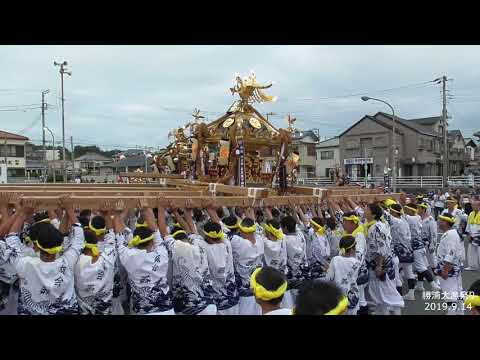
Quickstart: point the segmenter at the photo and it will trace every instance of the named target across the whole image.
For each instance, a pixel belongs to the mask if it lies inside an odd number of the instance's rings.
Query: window
[[[307,145],[307,156],[316,156],[316,152],[315,145],[313,144],[309,145]]]
[[[307,166],[305,167],[306,171],[307,178],[311,178],[315,177],[315,167],[311,166]]]
[[[13,156],[20,157],[24,157],[24,146],[18,145],[16,145],[15,148],[15,155]]]
[[[321,151],[320,156],[321,154],[321,160],[326,160],[335,158],[334,157],[334,152],[332,151]]]
[[[7,176],[10,177],[24,177],[25,175],[25,169],[8,169],[7,172]]]
[[[372,138],[361,138],[360,141],[360,153],[362,157],[367,157],[371,156],[372,152],[372,148],[373,144]]]
[[[22,145],[6,145],[0,144],[0,156],[3,157],[7,156],[8,157],[24,157],[24,146]]]

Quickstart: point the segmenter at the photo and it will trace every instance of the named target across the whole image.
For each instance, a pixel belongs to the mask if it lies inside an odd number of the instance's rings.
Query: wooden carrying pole
[[[79,209],[98,209],[105,201],[113,204],[121,200],[126,208],[136,208],[140,198],[146,200],[147,204],[152,207],[157,207],[159,201],[167,208],[171,202],[175,207],[184,208],[190,201],[192,207],[201,208],[205,207],[208,203],[213,201],[220,206],[231,207],[235,206],[244,207],[281,206],[306,205],[311,205],[320,204],[322,199],[320,197],[306,196],[273,196],[266,198],[259,198],[240,196],[185,196],[162,194],[162,196],[131,196],[133,195],[120,196],[116,195],[110,196],[101,195],[97,196],[79,196],[75,195],[71,196],[74,206]],[[59,196],[43,195],[45,196],[24,194],[21,198],[31,200],[35,200],[39,209],[54,209],[58,207]],[[354,201],[358,201],[372,202],[376,200],[382,201],[388,198],[393,198],[398,199],[401,194],[361,194],[359,195],[348,196]],[[345,196],[331,196],[330,198],[334,200],[343,198]]]

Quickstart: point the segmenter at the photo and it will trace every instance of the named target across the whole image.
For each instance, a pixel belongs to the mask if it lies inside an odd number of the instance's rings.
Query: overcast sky
[[[52,62],[67,60],[72,76],[65,78],[65,109],[66,137],[73,136],[74,144],[99,144],[103,148],[128,148],[137,145],[158,147],[166,144],[168,131],[189,121],[194,108],[199,107],[211,121],[223,114],[235,99],[229,91],[236,71],[243,76],[254,70],[260,83],[276,82],[267,94],[278,96],[278,102],[256,106],[261,113],[272,112],[278,114],[269,118],[277,127],[287,127],[286,116],[289,111],[297,118],[297,127],[304,129],[319,128],[321,136],[335,136],[365,115],[390,110],[380,103],[360,101],[360,96],[340,97],[344,95],[363,93],[389,101],[400,117],[409,118],[436,116],[441,115],[441,85],[426,83],[445,74],[449,77],[448,88],[453,98],[448,101],[448,109],[451,119],[451,129],[460,128],[466,137],[480,129],[479,113],[480,93],[480,46],[121,46],[112,46],[0,46],[0,129],[26,135],[37,143],[41,138],[41,109],[31,109],[40,106],[42,89],[51,89],[45,99],[54,106],[47,111],[46,122],[55,134],[56,140],[61,141],[60,74]],[[23,111],[4,111],[26,109],[17,105],[29,105],[31,110]],[[391,91],[378,91],[401,87]]]

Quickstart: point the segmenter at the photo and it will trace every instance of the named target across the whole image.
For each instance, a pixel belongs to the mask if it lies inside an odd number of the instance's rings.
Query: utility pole
[[[148,171],[147,156],[147,147],[145,146],[144,154],[145,158],[145,173],[149,172]]]
[[[43,148],[44,172],[43,176],[47,176],[47,163],[46,150],[45,129],[44,129],[46,125],[45,122],[45,110],[47,110],[47,105],[45,102],[45,95],[49,93],[48,89],[44,91],[42,91],[42,144]]]
[[[443,134],[443,164],[442,168],[443,178],[443,186],[447,188],[447,183],[449,171],[449,163],[448,134],[447,110],[446,105],[446,82],[448,81],[446,76],[442,76],[442,89],[443,105],[442,112]]]
[[[61,89],[62,111],[62,149],[63,153],[62,162],[63,182],[65,183],[67,182],[66,165],[65,138],[65,133],[64,110],[64,74],[71,76],[71,72],[67,72],[66,70],[66,66],[68,65],[67,61],[63,61],[62,63],[58,63],[54,61],[54,66],[60,66],[60,68],[59,72],[61,76]]]
[[[278,114],[272,112],[268,112],[267,114],[266,112],[266,118],[269,123],[269,116],[274,116]]]
[[[75,171],[74,162],[74,151],[73,140],[73,136],[70,136],[71,150],[71,154],[72,170],[72,178],[73,176]]]

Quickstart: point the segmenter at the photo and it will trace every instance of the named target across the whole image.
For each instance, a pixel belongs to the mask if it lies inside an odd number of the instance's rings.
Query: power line
[[[19,107],[25,107],[40,106],[41,104],[36,103],[34,104],[26,104],[10,105],[0,105],[0,108],[4,108]]]
[[[0,109],[1,112],[16,112],[21,111],[19,112],[24,112],[37,109],[41,109],[41,105],[40,107],[35,107],[20,109]]]

